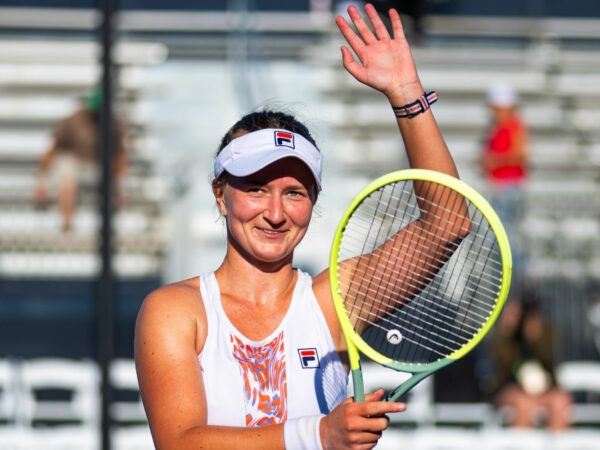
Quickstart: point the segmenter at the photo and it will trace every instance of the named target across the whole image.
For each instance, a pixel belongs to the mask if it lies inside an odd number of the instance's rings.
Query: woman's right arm
[[[207,426],[207,407],[201,367],[197,356],[204,344],[206,333],[206,317],[196,279],[165,286],[150,294],[144,302],[137,318],[135,340],[135,358],[140,390],[156,449],[198,449],[202,448],[283,449],[283,436],[282,425],[260,429]]]

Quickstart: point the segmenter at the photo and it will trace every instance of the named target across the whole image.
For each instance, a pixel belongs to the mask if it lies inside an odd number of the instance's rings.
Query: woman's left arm
[[[349,7],[348,13],[356,31],[341,17],[336,17],[336,23],[351,48],[358,58],[357,62],[348,47],[342,46],[342,60],[344,66],[352,76],[360,82],[383,93],[394,110],[411,168],[428,169],[459,178],[457,169],[430,108],[422,85],[397,11],[391,9],[389,14],[393,33],[392,38],[372,4],[366,4],[365,11],[372,26],[372,31],[355,6]],[[340,272],[352,277],[357,267],[366,267],[367,275],[380,273],[376,292],[361,292],[362,287],[351,293],[352,298],[390,299],[387,304],[378,307],[393,310],[413,298],[456,248],[457,243],[470,232],[470,221],[466,203],[458,193],[441,185],[435,186],[421,182],[415,182],[414,187],[420,209],[420,218],[412,222],[374,251],[386,257],[372,259],[381,262],[381,267],[374,267],[368,263],[361,263],[361,258],[349,260]],[[407,116],[403,106],[412,104],[421,98],[421,107]]]
[[[358,81],[383,93],[392,107],[401,107],[414,102],[424,95],[425,91],[421,83],[409,45],[406,39],[398,12],[392,8],[389,13],[393,33],[391,37],[372,4],[366,4],[365,11],[373,27],[373,32],[356,7],[352,6],[348,9],[348,13],[356,29],[356,33],[343,17],[337,16],[336,22],[346,41],[357,57],[357,61],[348,47],[342,46],[342,59],[344,67]],[[458,177],[458,172],[430,108],[412,118],[398,117],[397,121],[405,146],[410,166],[414,168],[431,169]]]

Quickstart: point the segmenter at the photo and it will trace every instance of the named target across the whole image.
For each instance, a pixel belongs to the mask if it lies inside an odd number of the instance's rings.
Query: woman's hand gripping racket
[[[499,315],[509,290],[512,264],[509,243],[502,224],[486,200],[472,188],[458,179],[438,172],[419,169],[409,169],[388,174],[374,181],[356,197],[346,212],[337,229],[330,258],[330,282],[336,310],[347,342],[349,359],[353,378],[355,401],[364,401],[364,392],[359,351],[377,363],[413,375],[386,396],[386,400],[395,401],[423,379],[467,354],[482,340]]]

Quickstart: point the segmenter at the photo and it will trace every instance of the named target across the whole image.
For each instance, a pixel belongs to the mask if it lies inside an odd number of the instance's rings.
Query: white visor
[[[243,177],[255,173],[276,161],[289,157],[293,157],[299,159],[309,168],[315,179],[319,192],[321,188],[321,173],[322,167],[321,154],[316,147],[301,135],[285,130],[268,128],[245,134],[233,140],[221,150],[214,163],[214,175],[216,179],[225,171],[237,177]]]

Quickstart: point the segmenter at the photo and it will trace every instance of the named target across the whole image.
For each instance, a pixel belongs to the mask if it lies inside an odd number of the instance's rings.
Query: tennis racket
[[[361,353],[376,363],[411,375],[384,398],[394,402],[423,379],[464,356],[478,344],[490,329],[500,313],[509,291],[512,261],[508,239],[501,223],[493,209],[479,193],[465,183],[453,177],[434,171],[419,169],[407,169],[388,174],[370,183],[353,201],[345,213],[336,231],[330,257],[330,284],[336,310],[347,343],[349,362],[353,380],[355,401],[364,401],[364,387],[360,363]]]

